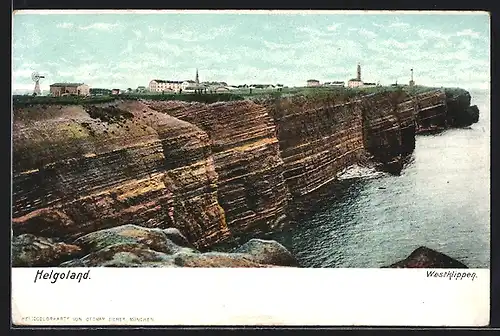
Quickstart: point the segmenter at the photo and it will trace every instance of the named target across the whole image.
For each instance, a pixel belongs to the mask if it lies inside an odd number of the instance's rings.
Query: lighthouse
[[[415,84],[413,76],[413,69],[411,69],[411,78],[409,84],[410,87],[414,86]]]

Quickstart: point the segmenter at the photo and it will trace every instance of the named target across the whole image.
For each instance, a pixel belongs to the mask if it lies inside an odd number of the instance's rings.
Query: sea
[[[446,254],[472,268],[490,268],[490,90],[470,90],[473,104],[479,105],[480,121],[467,128],[450,129],[438,134],[417,136],[415,150],[409,163],[398,177],[372,170],[353,166],[341,176],[335,197],[325,200],[313,213],[303,218],[293,228],[273,234],[268,239],[276,240],[289,249],[303,267],[322,268],[326,267],[347,268],[377,268],[389,265],[405,258],[418,247],[425,246]]]

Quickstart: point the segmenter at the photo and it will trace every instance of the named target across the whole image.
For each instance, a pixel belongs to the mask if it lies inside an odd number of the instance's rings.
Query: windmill
[[[41,78],[45,78],[45,76],[38,75],[40,74],[36,71],[32,73],[32,79],[35,83],[35,87],[34,90],[33,95],[41,95],[41,91],[40,87],[39,82]]]

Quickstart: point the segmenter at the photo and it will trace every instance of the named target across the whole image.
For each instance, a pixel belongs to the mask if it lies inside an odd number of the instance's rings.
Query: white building
[[[189,80],[184,81],[164,80],[158,79],[154,79],[152,80],[151,80],[148,87],[150,92],[178,92],[182,89],[183,90],[187,87],[192,85],[195,81],[187,81]]]
[[[309,87],[313,87],[320,86],[320,82],[317,80],[313,79],[309,79],[308,81],[307,79],[307,86]]]
[[[360,64],[358,64],[357,69],[357,77],[349,80],[348,83],[348,87],[351,88],[359,87],[364,85],[363,81],[361,79],[361,68]]]

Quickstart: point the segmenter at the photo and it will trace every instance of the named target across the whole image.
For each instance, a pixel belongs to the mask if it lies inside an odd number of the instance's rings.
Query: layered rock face
[[[358,161],[364,152],[362,125],[362,116],[361,105],[357,102],[338,104],[331,100],[313,100],[302,97],[291,97],[278,100],[268,105],[269,113],[273,118],[276,128],[276,132],[284,165],[284,170],[283,174],[291,196],[288,212],[292,218],[307,212],[324,196],[331,192],[329,186],[336,178],[339,172]]]
[[[417,106],[418,111],[416,117],[417,129],[417,133],[421,134],[438,132],[451,127],[463,127],[468,126],[479,121],[479,111],[476,105],[471,106],[471,96],[466,90],[460,89],[445,89],[443,90],[434,90],[416,95],[413,99]]]
[[[339,173],[349,166],[371,159],[393,173],[399,173],[406,157],[414,151],[416,133],[477,122],[477,107],[470,107],[470,95],[457,91],[435,90],[412,97],[401,91],[380,93],[341,103],[329,98],[307,98],[298,96],[261,102],[241,101],[208,104],[171,101],[133,101],[81,106],[35,106],[15,109],[13,131],[13,231],[18,265],[27,265],[29,260],[40,266],[86,255],[82,265],[102,265],[126,255],[143,263],[171,261],[175,248],[165,251],[149,246],[144,258],[142,249],[133,244],[87,249],[83,236],[104,230],[133,223],[144,228],[163,230],[177,228],[194,249],[202,250],[233,237],[245,238],[278,230],[312,209],[328,195],[336,191],[332,187]],[[195,260],[190,255],[182,262],[186,265],[215,262],[209,254]],[[183,239],[172,244],[187,246]]]
[[[286,216],[285,211],[289,194],[283,178],[283,161],[280,154],[278,141],[275,134],[275,127],[264,106],[259,105],[250,101],[243,101],[209,104],[168,101],[151,101],[146,103],[154,109],[191,123],[206,131],[209,137],[212,148],[216,171],[219,177],[218,186],[218,197],[219,203],[225,210],[227,226],[235,237],[244,233],[258,234],[275,230],[284,225]]]
[[[13,231],[15,235],[32,233],[41,236],[63,239],[72,239],[97,230],[134,222],[142,226],[152,228],[176,227],[197,246],[208,245],[230,235],[224,220],[224,212],[217,200],[217,177],[207,134],[195,126],[150,109],[140,102],[119,102],[121,103],[86,106],[36,106],[15,110],[13,130]]]
[[[387,92],[372,95],[365,97],[361,100],[364,107],[363,121],[364,143],[367,150],[373,155],[374,159],[382,164],[382,169],[393,174],[399,174],[409,156],[415,150],[415,137],[417,130],[416,118],[419,109],[416,98],[412,98],[406,93],[401,91]]]
[[[447,126],[447,105],[445,92],[441,90],[436,90],[419,94],[413,98],[417,106],[418,111],[416,115],[417,133],[423,134],[424,133],[443,131]]]

